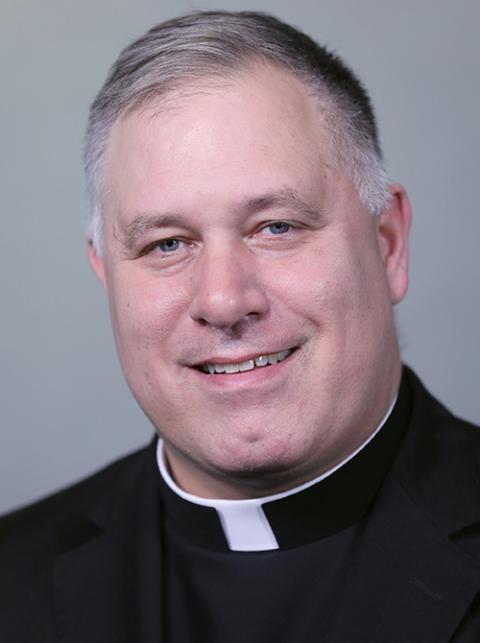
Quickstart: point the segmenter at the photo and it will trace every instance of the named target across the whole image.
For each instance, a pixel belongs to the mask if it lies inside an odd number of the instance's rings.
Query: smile
[[[205,373],[212,374],[232,374],[249,371],[257,368],[261,368],[278,363],[286,359],[293,351],[293,349],[289,349],[278,352],[269,354],[260,355],[252,359],[237,363],[208,363],[199,365],[198,369]]]

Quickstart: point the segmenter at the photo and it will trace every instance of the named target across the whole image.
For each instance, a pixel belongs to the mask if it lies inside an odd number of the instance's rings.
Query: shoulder
[[[128,486],[129,481],[139,476],[150,458],[152,447],[145,447],[111,463],[92,475],[40,500],[0,517],[0,560],[4,555],[9,556],[15,551],[30,549],[45,549],[48,543],[55,548],[52,534],[58,534],[63,524],[69,523],[77,516],[86,516],[105,498],[120,487]]]
[[[411,404],[409,425],[394,466],[394,472],[404,488],[412,499],[445,534],[458,533],[468,528],[477,531],[480,526],[480,427],[458,418],[428,392],[419,379],[410,369],[405,368],[404,375],[411,393]],[[475,554],[480,556],[480,540],[478,545],[479,551]]]
[[[446,440],[450,447],[455,447],[460,452],[464,450],[471,456],[478,456],[480,452],[480,427],[456,416],[444,405],[429,392],[414,372],[406,366],[403,372],[410,389],[412,402],[411,415],[411,421],[414,430],[420,428],[425,435],[432,440],[429,446],[440,445]]]
[[[144,496],[148,497],[148,489],[155,487],[156,471],[154,443],[109,465],[98,472],[48,497],[0,518],[0,639],[8,641],[56,640],[53,632],[55,595],[58,590],[55,579],[56,567],[70,551],[87,547],[89,542],[95,542],[109,526],[113,526],[109,533],[125,533],[125,529],[132,523]],[[120,516],[124,516],[125,524],[120,523]]]

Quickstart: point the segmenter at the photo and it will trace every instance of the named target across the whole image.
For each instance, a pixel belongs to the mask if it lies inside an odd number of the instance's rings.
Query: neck
[[[361,444],[349,452],[347,456],[321,471],[304,471],[303,476],[299,477],[294,470],[288,472],[288,477],[281,478],[277,472],[270,473],[272,483],[267,479],[262,480],[263,484],[252,484],[252,480],[244,479],[240,480],[230,477],[226,480],[216,477],[216,484],[212,487],[210,474],[206,474],[207,478],[205,485],[197,473],[193,481],[177,474],[176,468],[172,466],[171,452],[176,449],[169,443],[160,441],[158,455],[159,467],[166,482],[176,493],[191,501],[202,499],[218,499],[235,501],[260,499],[265,500],[274,500],[287,494],[300,491],[321,481],[336,471],[354,457],[371,441],[384,425],[391,413],[396,401],[396,395],[380,422],[376,427]],[[183,457],[177,450],[178,456]]]

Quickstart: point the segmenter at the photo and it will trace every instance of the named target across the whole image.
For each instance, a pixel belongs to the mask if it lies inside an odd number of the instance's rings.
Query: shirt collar
[[[199,544],[212,548],[213,543],[225,542],[227,549],[234,551],[261,551],[278,549],[301,540],[311,541],[315,536],[331,533],[363,512],[365,502],[376,491],[385,471],[379,464],[390,463],[392,455],[403,432],[406,407],[404,391],[401,405],[394,399],[378,426],[360,446],[342,461],[316,478],[285,492],[258,498],[242,500],[215,499],[203,498],[184,491],[172,479],[165,462],[162,439],[157,442],[157,461],[163,483],[167,512],[177,528],[184,529]],[[224,538],[214,538],[208,523],[212,523],[212,530],[220,525]],[[394,429],[387,431],[386,425],[393,425]]]

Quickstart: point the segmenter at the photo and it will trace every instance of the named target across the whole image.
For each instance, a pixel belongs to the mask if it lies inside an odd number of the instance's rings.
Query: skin
[[[127,381],[141,407],[164,438],[167,460],[177,484],[187,491],[205,497],[244,498],[278,492],[313,478],[345,458],[373,432],[386,412],[398,388],[402,368],[391,309],[406,294],[410,208],[403,188],[391,185],[392,202],[378,218],[367,212],[346,172],[329,164],[328,141],[318,101],[302,83],[285,71],[261,68],[223,84],[213,82],[171,97],[167,105],[157,100],[119,120],[113,127],[107,155],[108,196],[104,210],[104,250],[100,257],[89,243],[90,262],[107,291],[117,349]],[[194,367],[206,362],[236,362],[289,348],[296,349],[283,363],[234,375],[207,375]]]

